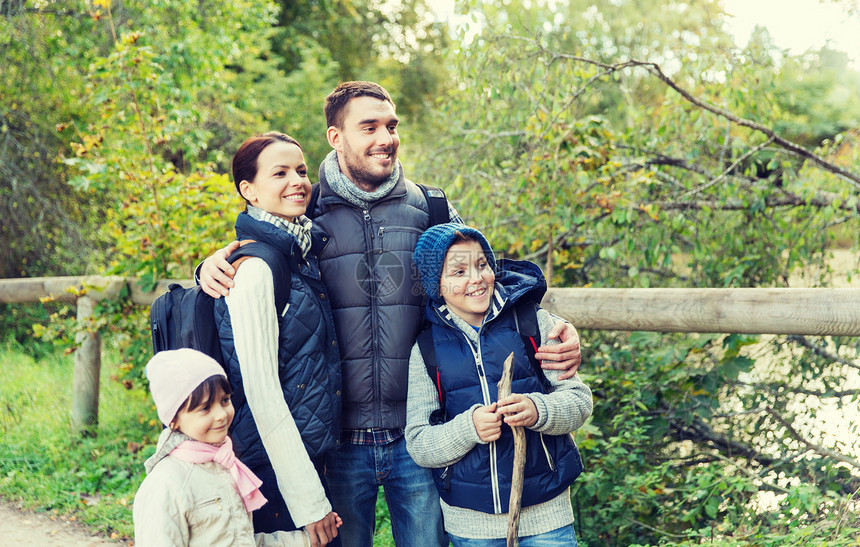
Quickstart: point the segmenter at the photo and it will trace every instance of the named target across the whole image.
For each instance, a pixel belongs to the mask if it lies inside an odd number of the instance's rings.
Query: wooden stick
[[[525,432],[521,426],[511,427],[513,433],[514,447],[514,453],[512,481],[509,503],[507,539],[507,547],[518,547],[518,529],[521,507],[526,445]],[[498,399],[500,400],[511,394],[513,353],[511,353],[505,361],[502,375],[498,383]]]

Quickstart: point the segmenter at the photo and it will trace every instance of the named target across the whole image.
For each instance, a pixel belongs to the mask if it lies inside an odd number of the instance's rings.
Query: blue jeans
[[[571,524],[546,533],[531,536],[519,537],[519,543],[520,547],[576,547],[577,543],[574,530],[573,525]],[[494,539],[471,539],[450,535],[450,540],[454,547],[506,547],[506,538]]]
[[[417,465],[408,454],[403,437],[394,442],[383,446],[345,444],[328,454],[326,473],[333,509],[344,520],[339,532],[343,547],[372,547],[376,521],[376,502],[379,486],[383,486],[386,502],[388,506],[395,544],[400,547],[429,546],[448,547],[448,539],[443,529],[440,501],[430,471]]]

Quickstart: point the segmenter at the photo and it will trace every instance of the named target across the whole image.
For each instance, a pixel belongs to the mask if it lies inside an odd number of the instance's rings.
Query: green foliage
[[[74,308],[67,304],[58,304],[38,303],[36,304],[0,304],[0,332],[4,332],[4,338],[0,340],[0,344],[14,345],[18,347],[29,356],[36,359],[42,358],[56,351],[55,345],[49,340],[41,340],[33,336],[33,325],[40,325],[36,328],[46,328],[53,322],[59,319],[74,315]]]
[[[232,2],[214,17],[182,2],[166,2],[162,10],[151,10],[149,5],[126,4],[122,26],[115,30],[111,11],[105,13],[111,32],[120,31],[109,54],[95,60],[89,71],[88,102],[100,112],[100,124],[88,126],[72,146],[75,156],[62,160],[80,172],[70,183],[80,191],[95,193],[106,203],[103,234],[111,248],[107,271],[141,277],[146,285],[168,276],[189,277],[194,260],[203,253],[204,246],[223,239],[232,224],[231,211],[238,211],[240,202],[227,176],[217,173],[204,157],[210,132],[203,130],[209,112],[206,106],[218,93],[231,93],[228,83],[217,75],[242,54],[244,44],[270,20],[270,8]],[[168,31],[167,20],[184,22],[178,29]],[[240,25],[228,23],[232,20],[248,21]]]
[[[289,1],[280,0],[281,9],[278,26],[273,42],[273,50],[281,60],[281,67],[289,73],[303,73],[313,78],[313,73],[306,69],[308,51],[318,51],[331,63],[334,70],[330,84],[323,94],[314,96],[316,108],[310,112],[315,116],[322,115],[323,97],[340,81],[355,80],[369,80],[378,82],[389,90],[400,114],[418,124],[427,103],[440,93],[449,78],[442,54],[450,42],[446,26],[435,21],[431,9],[433,3],[426,0],[407,0],[399,2],[376,0],[311,0]],[[322,132],[312,135],[317,142],[322,136]],[[304,93],[300,86],[295,92]]]
[[[375,511],[376,515],[376,524],[373,541],[374,547],[394,547],[394,542],[387,502],[383,491],[381,488],[377,494],[377,498]]]
[[[101,411],[97,438],[77,439],[69,436],[72,387],[72,360],[71,356],[31,359],[18,346],[5,344],[0,354],[0,382],[4,386],[0,396],[0,404],[5,410],[0,416],[0,495],[25,507],[75,517],[78,521],[114,537],[128,538],[133,535],[131,508],[134,494],[143,477],[143,461],[150,452],[160,430],[152,402],[139,384],[122,384],[114,376],[123,372],[109,352],[104,362],[100,392]]]
[[[65,275],[87,272],[87,253],[94,245],[90,238],[96,208],[90,200],[69,194],[66,186],[64,169],[55,162],[57,151],[68,144],[55,128],[56,124],[76,115],[80,102],[83,82],[79,68],[91,58],[93,46],[89,31],[93,27],[89,19],[60,15],[61,8],[74,12],[84,5],[79,2],[61,2],[58,10],[34,15],[24,11],[24,1],[19,12],[9,5],[9,13],[0,14],[0,54],[4,61],[0,66],[0,213],[4,221],[0,224],[0,278],[48,275]]]
[[[5,276],[88,272],[139,276],[146,287],[162,277],[188,277],[197,260],[231,237],[234,215],[242,207],[227,174],[233,151],[250,134],[275,128],[299,138],[313,171],[329,150],[324,138],[323,98],[341,79],[375,79],[391,91],[402,119],[403,159],[413,179],[444,187],[468,222],[484,229],[500,252],[540,261],[551,284],[626,287],[792,287],[799,271],[817,287],[829,283],[828,250],[834,243],[857,246],[860,157],[860,78],[843,55],[826,49],[793,58],[777,50],[764,30],[741,51],[726,32],[720,3],[611,0],[460,2],[457,9],[482,24],[452,46],[443,25],[434,22],[425,0],[395,3],[366,0],[280,2],[159,0],[155,2],[69,1],[0,3],[0,80],[0,206]],[[855,339],[585,332],[584,377],[595,391],[595,416],[577,436],[588,468],[573,489],[581,545],[849,545],[857,542],[857,424],[838,442],[817,429],[821,420],[856,407],[860,392],[851,384],[860,350]],[[133,388],[125,392],[116,381],[102,387],[112,413],[103,417],[98,440],[68,441],[68,414],[37,412],[44,407],[68,408],[69,360],[34,362],[15,350],[0,369],[3,437],[0,458],[0,494],[130,534],[129,497],[139,481],[140,461],[154,440],[151,405],[137,388],[150,345],[144,310],[135,310],[124,297],[100,303],[96,317],[80,326],[63,305],[4,307],[2,325],[6,344],[27,344],[29,355],[44,356],[56,343],[69,348],[80,329],[100,330],[115,347],[109,374]],[[379,543],[390,544],[386,508],[379,502]],[[786,137],[807,149],[790,149],[774,137]],[[41,337],[36,345],[27,337],[30,324]],[[142,440],[146,448],[137,453],[126,444]]]
[[[841,73],[827,72],[825,58],[778,61],[778,52],[762,38],[743,52],[733,46],[722,28],[717,2],[684,3],[568,2],[554,11],[541,3],[474,3],[482,31],[456,54],[460,85],[438,101],[440,132],[432,135],[418,179],[445,187],[469,223],[484,229],[498,250],[541,262],[552,285],[635,287],[788,287],[797,271],[815,265],[820,273],[811,282],[827,284],[826,252],[835,237],[834,226],[858,226],[857,183],[834,174],[835,160],[856,177],[860,172],[853,133],[835,135],[856,122],[830,111],[831,99],[817,100],[825,89],[852,89],[858,75],[831,59]],[[843,515],[856,511],[857,442],[836,443],[819,430],[823,414],[860,397],[857,389],[838,387],[856,374],[857,341],[804,338],[585,332],[583,376],[595,392],[595,414],[579,440],[588,470],[573,487],[579,537],[584,545],[692,544],[713,538],[730,544],[858,541],[856,521],[844,525]],[[788,150],[761,127],[778,129],[814,148],[805,157]],[[799,65],[817,75],[801,83],[796,76]]]
[[[821,460],[776,461],[757,453],[748,443],[751,437],[738,426],[737,415],[755,413],[753,405],[738,406],[736,391],[750,390],[743,378],[758,371],[753,361],[743,355],[743,349],[756,341],[754,337],[704,335],[685,337],[633,332],[625,338],[586,331],[582,340],[593,340],[583,378],[595,392],[595,412],[590,425],[577,439],[588,469],[574,485],[572,496],[577,517],[577,530],[583,544],[634,545],[694,545],[703,539],[718,538],[721,545],[797,545],[802,540],[845,546],[860,538],[860,527],[853,517],[846,519],[857,508],[851,494],[824,477],[835,471],[834,480],[857,484],[835,468],[803,477],[802,482],[784,486],[788,476],[801,477],[817,465],[830,466]]]
[[[33,359],[18,345],[5,343],[0,350],[0,405],[4,410],[0,415],[0,496],[23,507],[73,518],[90,528],[116,539],[133,539],[132,501],[144,475],[143,463],[154,451],[161,426],[150,398],[140,381],[122,380],[128,368],[118,360],[114,351],[109,351],[103,363],[100,393],[100,418],[97,437],[78,439],[70,437],[70,415],[73,365],[69,356]],[[393,546],[387,507],[380,493],[377,509],[377,529],[373,544],[381,547]]]

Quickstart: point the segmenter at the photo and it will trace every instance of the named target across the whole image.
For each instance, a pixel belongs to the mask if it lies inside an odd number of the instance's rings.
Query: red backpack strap
[[[521,337],[527,353],[529,361],[536,375],[544,388],[545,392],[550,392],[551,385],[544,373],[539,361],[535,357],[538,347],[537,340],[540,335],[539,327],[537,317],[537,305],[533,302],[527,301],[517,303],[514,308],[514,316],[517,330]]]

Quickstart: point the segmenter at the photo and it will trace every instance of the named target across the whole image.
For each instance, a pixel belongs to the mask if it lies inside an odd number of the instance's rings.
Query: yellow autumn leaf
[[[111,8],[111,0],[93,0],[93,5],[96,7],[100,7],[105,9],[106,10],[110,10]]]

